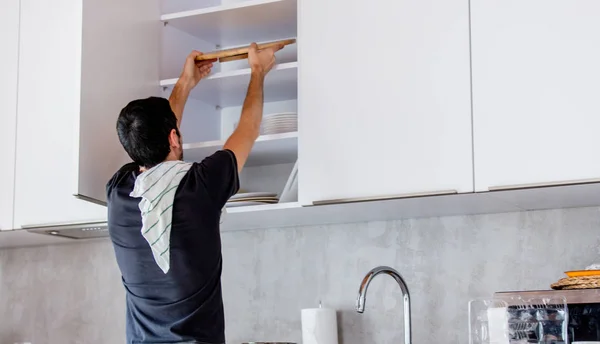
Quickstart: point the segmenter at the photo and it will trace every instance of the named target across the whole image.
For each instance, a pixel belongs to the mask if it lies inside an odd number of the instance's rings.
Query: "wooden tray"
[[[225,62],[239,60],[244,59],[248,57],[249,45],[247,46],[241,47],[206,53],[197,57],[196,56],[196,61],[200,61],[218,59],[219,62]],[[297,39],[288,39],[286,40],[282,40],[263,43],[258,44],[258,49],[263,49],[279,45],[283,45],[284,46],[295,43]]]

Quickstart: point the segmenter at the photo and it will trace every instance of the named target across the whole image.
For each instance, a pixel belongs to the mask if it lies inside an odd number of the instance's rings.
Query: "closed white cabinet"
[[[469,38],[469,9],[467,0],[384,1],[332,0],[301,0],[299,4],[299,130],[302,134],[299,141],[299,185],[300,201],[304,204],[335,199],[390,197],[422,193],[473,192]]]
[[[13,229],[13,209],[14,187],[15,157],[15,142],[17,111],[18,64],[19,42],[19,14],[20,0],[0,0],[0,11],[3,15],[3,19],[0,23],[0,45],[2,49],[0,56],[0,98],[0,230]]]
[[[473,0],[472,6],[473,101],[475,181],[476,191],[533,185],[564,184],[600,178],[600,100],[600,19],[600,1],[593,0]]]
[[[15,190],[15,223],[16,227],[56,223],[93,221],[106,219],[106,207],[77,199],[74,195],[78,194],[101,200],[104,196],[104,187],[109,178],[126,159],[123,149],[118,145],[115,126],[119,111],[127,102],[148,90],[156,91],[158,80],[158,59],[151,47],[160,44],[155,31],[152,42],[148,43],[148,35],[159,27],[157,3],[151,21],[146,16],[149,7],[140,1],[21,0],[20,47],[18,102],[17,148]],[[143,78],[139,78],[142,69],[148,74]],[[141,44],[147,48],[142,54]],[[145,4],[154,2],[143,0]],[[146,97],[153,93],[145,92]]]

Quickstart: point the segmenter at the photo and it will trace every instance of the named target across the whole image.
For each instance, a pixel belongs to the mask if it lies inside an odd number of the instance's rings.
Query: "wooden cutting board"
[[[241,47],[217,51],[206,53],[197,57],[196,56],[196,61],[200,61],[217,59],[221,62],[225,62],[239,60],[244,59],[248,57],[249,45],[247,46]],[[263,49],[279,45],[283,45],[284,46],[292,44],[296,42],[296,39],[289,39],[285,40],[282,40],[263,43],[258,44],[258,49]]]

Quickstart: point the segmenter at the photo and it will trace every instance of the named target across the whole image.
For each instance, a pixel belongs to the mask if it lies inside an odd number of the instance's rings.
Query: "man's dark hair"
[[[169,135],[174,128],[179,136],[177,125],[177,119],[170,106],[169,101],[163,98],[155,97],[150,98],[135,100],[129,103],[120,113],[117,123],[117,131],[119,139],[125,150],[134,162],[142,167],[149,168],[153,167],[164,161],[167,157],[170,151]]]

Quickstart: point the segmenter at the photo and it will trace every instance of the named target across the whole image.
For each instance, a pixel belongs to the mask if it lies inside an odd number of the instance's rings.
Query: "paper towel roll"
[[[336,311],[332,309],[322,308],[316,308],[314,309],[303,309],[301,312],[302,332],[303,344],[338,344],[337,320],[336,315]]]

